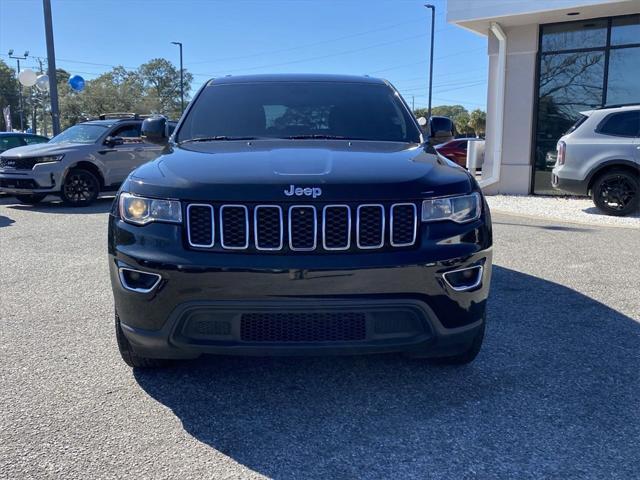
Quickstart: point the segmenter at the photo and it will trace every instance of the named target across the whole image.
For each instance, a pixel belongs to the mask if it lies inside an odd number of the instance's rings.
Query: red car
[[[467,150],[468,142],[473,141],[482,140],[477,138],[457,138],[436,146],[434,148],[445,157],[459,165],[466,168]]]

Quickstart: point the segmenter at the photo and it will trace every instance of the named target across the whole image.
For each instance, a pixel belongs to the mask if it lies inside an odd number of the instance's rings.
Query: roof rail
[[[617,108],[632,106],[640,106],[640,103],[636,102],[633,102],[629,103],[617,104],[607,105],[601,106],[596,108],[596,110],[604,109]]]
[[[124,112],[116,112],[112,113],[106,113],[100,114],[98,118],[101,120],[111,119],[128,118],[137,119],[142,117],[138,114],[136,113]]]

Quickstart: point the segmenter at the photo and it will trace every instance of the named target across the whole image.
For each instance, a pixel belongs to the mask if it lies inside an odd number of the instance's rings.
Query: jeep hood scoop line
[[[389,142],[334,142],[307,140],[302,144],[296,140],[268,141],[216,143],[213,150],[204,144],[192,144],[187,148],[177,148],[136,170],[130,180],[136,184],[136,192],[142,195],[152,192],[160,193],[167,198],[178,198],[194,200],[207,200],[213,197],[242,201],[252,197],[257,201],[269,201],[283,198],[283,190],[293,184],[297,187],[322,187],[323,198],[348,200],[344,193],[362,199],[384,200],[408,196],[420,199],[425,191],[433,192],[433,196],[440,196],[472,190],[469,176],[461,169],[453,169],[417,145]],[[350,185],[346,191],[344,185]]]

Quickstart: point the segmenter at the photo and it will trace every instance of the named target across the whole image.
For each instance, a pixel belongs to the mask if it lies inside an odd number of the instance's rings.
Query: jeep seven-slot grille
[[[408,247],[417,243],[418,211],[415,203],[395,203],[391,204],[351,204],[277,205],[189,204],[186,209],[187,225],[187,243],[191,248],[228,251],[239,250],[308,252],[313,251],[350,251]]]

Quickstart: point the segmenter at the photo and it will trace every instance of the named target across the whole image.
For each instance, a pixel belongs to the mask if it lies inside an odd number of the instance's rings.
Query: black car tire
[[[139,356],[133,350],[130,343],[124,334],[124,333],[120,324],[120,320],[116,312],[115,317],[115,326],[117,343],[119,351],[124,362],[129,366],[133,368],[157,368],[165,366],[170,362],[164,359],[158,359]]]
[[[640,207],[640,186],[638,177],[629,172],[624,170],[615,169],[605,173],[597,178],[593,185],[592,192],[592,199],[597,208],[609,215],[618,216],[623,216],[631,213]],[[618,203],[614,207],[609,203]]]
[[[78,207],[87,206],[94,202],[98,195],[100,190],[100,183],[97,177],[90,171],[83,169],[72,169],[67,174],[61,189],[61,197],[64,203],[69,206]]]
[[[33,194],[15,195],[15,198],[22,203],[28,205],[35,205],[42,201],[47,195],[45,192],[41,194]]]

